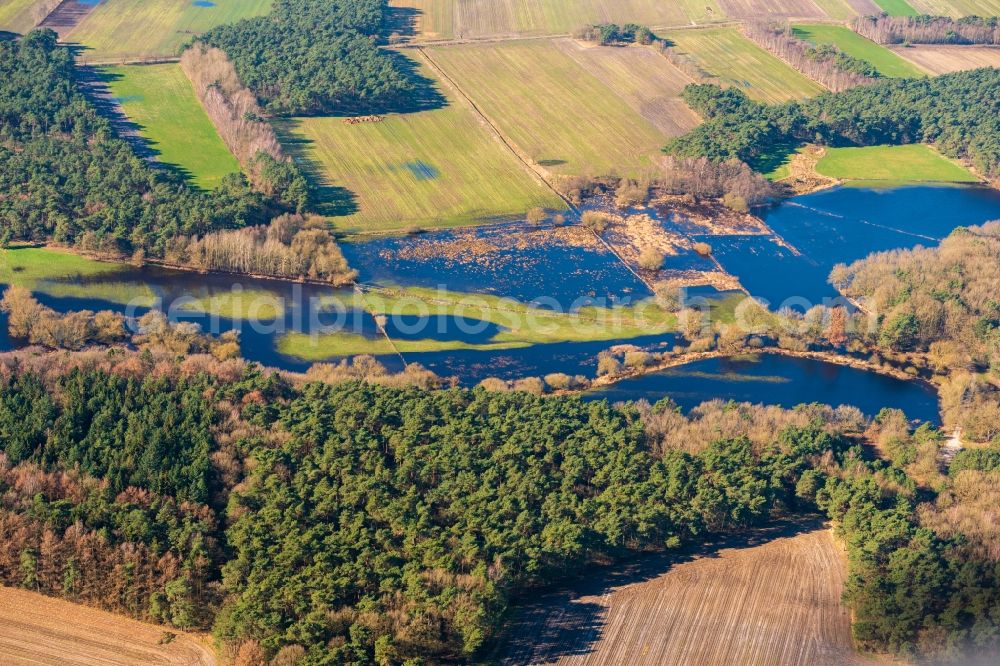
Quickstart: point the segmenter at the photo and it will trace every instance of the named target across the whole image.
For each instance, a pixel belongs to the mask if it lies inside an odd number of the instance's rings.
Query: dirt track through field
[[[183,666],[214,666],[217,662],[213,654],[189,636],[179,633],[169,644],[159,645],[166,629],[117,615],[18,589],[0,587],[0,664],[7,666],[49,665],[56,666],[128,666],[161,664]]]
[[[522,610],[509,634],[516,637],[501,659],[503,664],[551,664],[603,666],[758,664],[851,666],[870,662],[853,652],[848,611],[840,602],[847,563],[830,530],[815,522],[761,531],[742,543],[735,542],[680,563],[665,556],[650,557],[625,571],[602,575],[582,585],[576,592],[553,595]]]

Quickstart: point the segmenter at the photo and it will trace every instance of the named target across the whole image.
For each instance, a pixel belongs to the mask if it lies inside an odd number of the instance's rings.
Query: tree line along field
[[[523,610],[510,631],[515,638],[502,656],[501,664],[560,664],[566,666],[652,666],[660,664],[691,665],[715,664],[856,665],[871,663],[853,651],[849,614],[840,597],[844,586],[846,559],[829,529],[814,529],[779,536],[760,544],[724,548],[713,555],[679,563],[665,562],[657,567],[656,560],[639,565],[637,573],[612,575],[593,583],[579,596],[557,595]]]
[[[228,174],[239,172],[240,166],[220,137],[196,97],[191,83],[176,64],[122,66],[104,69],[108,85],[130,122],[135,124],[137,131],[155,153],[159,162],[174,167],[189,177],[192,183],[204,189],[212,189]]]
[[[175,55],[179,47],[192,37],[218,25],[234,22],[242,18],[268,14],[273,0],[214,0],[197,4],[191,0],[105,0],[64,37],[65,41],[77,43],[86,48],[82,58],[88,61],[113,61],[117,59]]]
[[[415,226],[435,228],[469,224],[485,219],[521,215],[531,207],[563,208],[563,201],[534,176],[476,115],[466,101],[438,81],[438,90],[448,98],[444,108],[386,116],[381,122],[345,123],[342,117],[297,118],[276,123],[283,145],[301,161],[311,166],[319,183],[347,188],[355,197],[356,212],[333,219],[336,227],[350,231],[377,231],[400,230]],[[426,76],[432,74],[425,66],[421,72]]]
[[[882,76],[891,77],[919,77],[925,75],[922,70],[887,48],[869,40],[844,26],[824,24],[795,24],[793,28],[794,36],[816,45],[833,45],[845,53],[870,63],[876,67]]]
[[[130,619],[124,616],[90,608],[19,589],[0,587],[0,655],[5,666],[36,666],[40,665],[79,666],[133,666],[137,664],[156,664],[186,666],[213,666],[218,663],[211,651],[192,636],[172,630],[174,638],[167,640],[164,628]]]
[[[894,49],[895,53],[934,75],[983,67],[1000,67],[1000,48],[985,46],[916,45],[911,47]]]
[[[824,88],[744,37],[736,28],[727,27],[670,31],[665,35],[680,50],[695,58],[704,69],[728,84],[742,89],[753,99],[768,102],[780,102],[813,96],[823,92]]]
[[[634,110],[611,89],[551,40],[527,40],[498,43],[434,47],[427,49],[427,53],[519,150],[534,162],[555,174],[578,175],[582,173],[627,175],[648,170],[668,136]],[[669,80],[676,82],[660,94],[679,93],[685,81],[664,58],[635,58],[623,72],[630,80],[618,85],[635,90],[634,97],[657,92],[643,81]]]

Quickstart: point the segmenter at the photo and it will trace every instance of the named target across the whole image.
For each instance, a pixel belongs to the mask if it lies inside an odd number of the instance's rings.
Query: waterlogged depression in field
[[[705,401],[716,399],[774,404],[789,408],[807,401],[834,405],[853,405],[869,416],[874,416],[884,407],[901,409],[912,419],[938,423],[938,397],[931,387],[919,382],[901,380],[871,372],[821,361],[768,354],[704,360],[626,380],[585,394],[587,400],[606,399],[613,402],[645,399],[652,402],[669,397],[686,411]]]
[[[633,274],[588,230],[578,225],[558,227],[530,227],[523,225],[492,225],[473,229],[463,229],[345,243],[341,247],[350,265],[359,272],[358,282],[386,286],[445,287],[452,291],[494,295],[566,309],[592,299],[603,299],[604,303],[628,302],[652,296],[645,284]]]
[[[712,245],[714,255],[727,270],[737,276],[752,295],[767,300],[774,308],[790,299],[803,299],[812,305],[837,296],[836,291],[828,282],[829,271],[838,263],[850,263],[878,251],[936,245],[956,227],[974,225],[1000,218],[1000,192],[988,188],[956,186],[915,186],[889,189],[843,187],[791,199],[764,213],[763,217],[770,227],[800,254],[762,237],[744,236],[718,236],[702,238]]]

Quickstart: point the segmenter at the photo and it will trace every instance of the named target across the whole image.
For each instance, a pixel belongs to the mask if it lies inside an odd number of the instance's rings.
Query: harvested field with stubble
[[[429,55],[526,158],[554,174],[563,175],[593,174],[646,175],[667,139],[666,134],[637,112],[611,88],[563,51],[563,47],[551,40],[526,40],[498,43],[435,47],[426,49]],[[644,81],[664,80],[674,76],[665,59],[630,58],[622,54],[634,66],[616,86],[633,89],[635,100],[645,94],[660,94]],[[691,119],[687,112],[677,125],[684,126]],[[680,83],[679,79],[669,84],[668,95]],[[607,68],[622,67],[608,63]]]
[[[0,587],[0,662],[6,666],[117,666],[154,665],[158,664],[184,666],[213,666],[218,663],[211,651],[192,637],[174,630],[175,637],[166,644],[158,644],[165,637],[166,628],[140,622],[121,616],[14,588]]]
[[[82,56],[88,62],[113,62],[118,59],[170,56],[177,55],[177,49],[192,37],[219,25],[235,22],[243,18],[268,14],[273,0],[211,0],[211,6],[200,6],[189,0],[109,0],[100,4],[73,29],[62,37],[67,41],[85,46]]]
[[[681,98],[683,88],[693,81],[654,50],[638,46],[625,48],[613,47],[589,46],[572,39],[561,39],[556,41],[561,50],[609,88],[636,112],[655,126],[668,137],[680,136],[699,124],[700,119]]]
[[[920,13],[935,15],[958,17],[974,15],[979,16],[1000,16],[1000,0],[910,0],[909,4]]]
[[[812,96],[824,92],[824,88],[755,44],[740,33],[737,28],[711,28],[672,31],[664,35],[680,50],[692,56],[707,71],[733,86],[741,88],[752,98],[767,102],[780,102]]]
[[[894,52],[919,67],[935,75],[984,67],[1000,67],[1000,47],[979,46],[919,45],[907,48],[894,48]]]
[[[717,0],[673,0],[666,2],[655,0],[534,0],[530,2],[523,0],[390,0],[390,7],[398,9],[400,19],[408,16],[419,40],[464,39],[545,35],[564,35],[588,24],[611,22],[622,23],[635,22],[655,28],[672,27],[727,19]]]
[[[36,5],[40,4],[38,0],[3,0],[0,4],[0,30],[23,33],[31,29],[37,22],[38,16],[35,9]]]
[[[744,19],[777,18],[823,18],[827,16],[813,0],[718,0],[720,7],[729,18]]]
[[[406,114],[392,114],[376,122],[345,123],[341,117],[298,118],[274,122],[284,148],[311,171],[321,197],[333,188],[345,187],[354,195],[353,210],[330,211],[334,226],[349,233],[402,230],[412,227],[441,228],[473,224],[493,219],[518,217],[534,206],[561,210],[565,204],[507,148],[462,97],[439,81],[438,89],[447,97],[446,107]],[[424,66],[422,75],[430,77],[433,73]],[[335,205],[329,200],[322,202],[328,207]]]
[[[720,664],[757,664],[853,666],[872,663],[853,651],[849,613],[840,600],[846,573],[846,559],[829,530],[817,524],[788,525],[754,533],[747,543],[733,543],[684,562],[672,562],[664,556],[650,557],[627,570],[588,581],[577,594],[556,594],[520,611],[509,634],[516,637],[502,656],[503,665],[532,664],[659,666],[710,666]]]

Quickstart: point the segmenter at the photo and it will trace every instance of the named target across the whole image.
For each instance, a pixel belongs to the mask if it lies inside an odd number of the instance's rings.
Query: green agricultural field
[[[39,0],[1,0],[0,5],[0,30],[23,33],[31,29],[36,23],[33,8]]]
[[[712,28],[674,31],[666,34],[667,38],[674,42],[678,49],[696,58],[705,70],[734,86],[741,88],[754,99],[769,102],[780,102],[812,96],[823,92],[824,88],[803,75],[741,35],[736,28]]]
[[[532,207],[563,209],[564,202],[522,164],[484,124],[464,100],[444,89],[449,99],[443,108],[415,113],[390,115],[380,122],[347,124],[339,117],[301,118],[276,123],[283,146],[311,170],[322,192],[345,187],[355,198],[353,206],[336,204],[337,194],[331,194],[327,201],[328,213],[341,215],[333,220],[337,228],[352,232],[403,230],[412,227],[436,228],[466,225],[497,218],[521,216]]]
[[[192,85],[177,64],[160,64],[117,67],[106,69],[112,93],[120,99],[121,107],[130,120],[138,126],[140,133],[157,153],[158,160],[165,164],[175,166],[189,176],[194,184],[206,189],[214,188],[225,175],[240,171],[240,166],[218,135],[195,95]]]
[[[210,0],[212,6],[203,6],[191,0],[106,0],[95,9],[63,39],[86,46],[83,56],[88,61],[113,62],[119,59],[175,55],[180,47],[192,37],[218,25],[234,22],[242,18],[268,14],[273,0]]]
[[[977,182],[977,178],[961,165],[943,156],[930,146],[923,144],[914,144],[899,146],[881,146],[850,148],[830,148],[816,166],[817,172],[825,176],[846,180],[871,181],[884,181],[892,183],[923,182]]]
[[[833,45],[845,53],[868,62],[875,66],[883,76],[897,78],[925,76],[921,70],[892,51],[863,37],[847,27],[825,24],[796,24],[793,30],[795,36],[817,45]]]
[[[623,175],[643,173],[649,169],[668,136],[643,117],[585,66],[570,57],[555,42],[547,40],[524,41],[429,48],[433,60],[456,82],[484,113],[525,156],[553,173],[567,175],[616,173]],[[636,59],[636,67],[659,66],[658,59]],[[638,69],[629,74],[637,79],[647,75],[655,78],[656,72]]]
[[[916,16],[920,13],[912,7],[906,0],[873,0],[883,11],[892,16]]]

